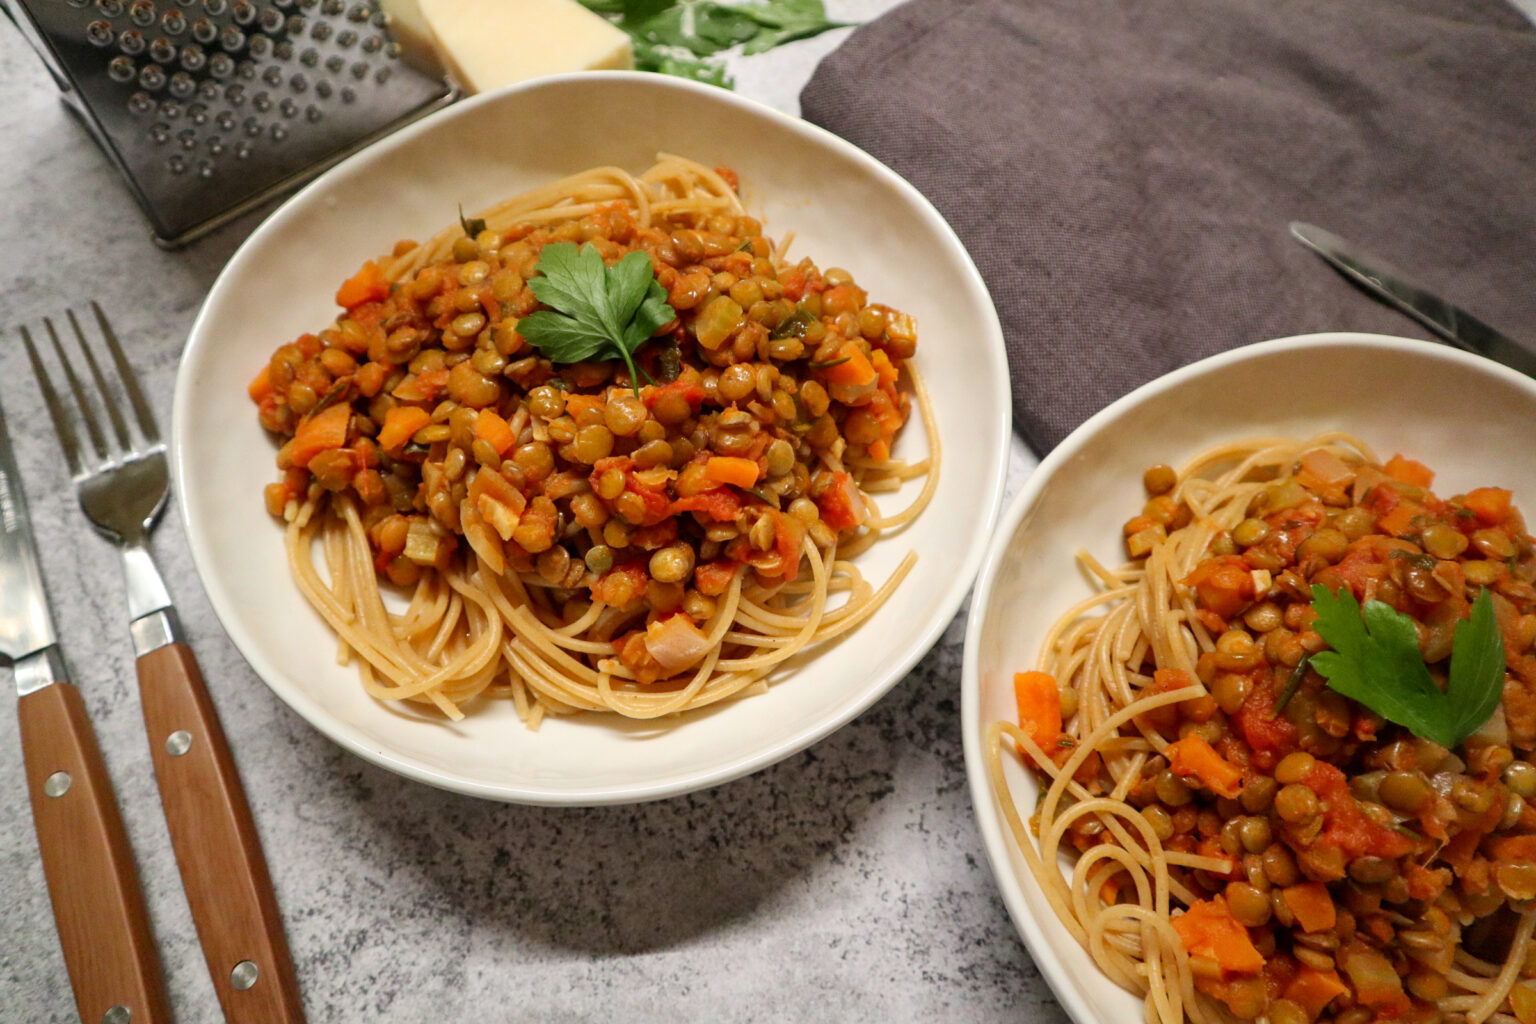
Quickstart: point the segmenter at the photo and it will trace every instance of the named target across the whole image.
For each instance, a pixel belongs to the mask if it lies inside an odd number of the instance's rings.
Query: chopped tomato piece
[[[739,513],[743,504],[737,493],[728,487],[719,487],[673,501],[671,508],[673,513],[690,512],[699,512],[718,522],[733,521]]]
[[[835,474],[832,483],[816,502],[820,511],[822,522],[835,531],[840,532],[859,526],[867,517],[866,508],[849,474],[845,472]]]

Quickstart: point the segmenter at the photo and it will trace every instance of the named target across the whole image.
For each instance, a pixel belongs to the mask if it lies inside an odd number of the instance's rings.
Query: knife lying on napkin
[[[108,1024],[169,1024],[171,1014],[129,840],[104,762],[79,691],[67,680],[49,610],[15,460],[0,416],[0,653],[10,658],[17,688],[20,735],[36,832],[60,941],[81,1020]]]
[[[1353,283],[1375,297],[1412,317],[1438,336],[1455,345],[1536,378],[1536,346],[1512,338],[1412,282],[1407,276],[1385,261],[1365,253],[1331,232],[1303,222],[1292,222],[1289,227],[1294,238],[1320,256]]]

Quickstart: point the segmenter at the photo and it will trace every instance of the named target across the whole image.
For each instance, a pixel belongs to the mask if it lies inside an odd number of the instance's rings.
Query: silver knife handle
[[[80,694],[71,683],[61,680],[21,695],[17,706],[27,782],[40,850],[64,958],[82,1022],[168,1024],[172,1018],[133,856],[107,771]]]

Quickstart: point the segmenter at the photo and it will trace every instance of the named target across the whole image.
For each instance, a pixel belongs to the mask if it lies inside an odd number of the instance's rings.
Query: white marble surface
[[[694,796],[634,807],[560,811],[485,803],[410,784],[340,751],[276,700],[237,654],[207,607],[173,512],[160,525],[153,543],[232,742],[267,850],[311,1022],[537,1021],[1064,1020],[1021,946],[1000,904],[975,831],[963,771],[958,720],[959,621],[930,656],[882,702],[828,740],[755,776]],[[221,1020],[176,873],[143,734],[116,558],[79,515],[13,328],[95,297],[112,316],[166,427],[179,348],[211,280],[260,217],[252,216],[177,254],[158,251],[113,170],[59,103],[51,79],[8,22],[0,24],[0,395],[29,499],[66,656],[90,710],[129,824],[178,1021],[193,1024]],[[36,851],[13,714],[0,725],[0,1022],[48,1024],[76,1019]],[[739,90],[791,112],[814,63],[847,35],[841,31],[736,64]],[[889,0],[831,2],[834,16],[859,21],[890,5]],[[1032,460],[1016,452],[1011,484],[1016,488]]]

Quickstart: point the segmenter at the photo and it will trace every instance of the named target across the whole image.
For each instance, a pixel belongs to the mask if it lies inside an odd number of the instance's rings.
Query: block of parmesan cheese
[[[483,92],[526,79],[578,70],[627,69],[633,66],[632,44],[627,34],[574,0],[384,0],[383,6],[391,20],[391,28],[407,62],[434,75],[446,68],[466,93]]]

